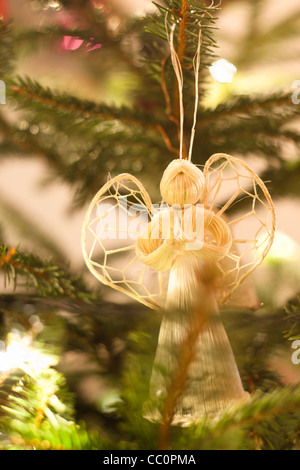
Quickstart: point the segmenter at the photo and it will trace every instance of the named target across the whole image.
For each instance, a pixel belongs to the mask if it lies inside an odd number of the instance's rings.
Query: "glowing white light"
[[[30,375],[37,373],[57,363],[56,359],[41,352],[30,348],[30,339],[26,336],[21,339],[13,339],[8,345],[5,351],[0,351],[0,372],[7,372],[16,368],[22,369],[26,373]]]
[[[52,8],[58,10],[62,8],[62,6],[59,1],[53,0],[49,0],[48,5],[49,8]]]
[[[16,341],[12,341],[12,342],[7,348],[5,352],[1,352],[0,355],[0,371],[5,372],[16,367],[16,365],[21,362],[20,361],[22,357],[23,351],[23,346],[19,343]]]
[[[299,258],[300,254],[300,250],[299,246],[293,239],[283,232],[277,231],[275,234],[274,240],[271,248],[267,256],[268,260],[291,260]]]
[[[212,65],[209,69],[212,76],[215,80],[221,83],[229,83],[233,81],[234,76],[237,71],[236,67],[225,59],[220,59],[212,64]]]

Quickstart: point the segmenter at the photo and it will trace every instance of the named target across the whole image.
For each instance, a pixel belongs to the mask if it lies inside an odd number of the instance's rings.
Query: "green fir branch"
[[[289,328],[285,330],[284,335],[285,338],[291,341],[298,340],[300,339],[300,295],[290,301],[285,308],[286,314],[287,314],[286,321],[288,322]]]
[[[35,254],[26,254],[13,248],[8,249],[6,245],[0,244],[0,269],[4,276],[4,285],[6,286],[12,282],[14,287],[25,285],[26,288],[36,290],[40,295],[47,296],[64,296],[72,298],[77,298],[86,301],[93,299],[95,295],[88,291],[80,277],[75,277],[71,274],[57,265],[53,264],[52,260],[43,260]],[[23,279],[23,284],[19,283],[19,278]]]
[[[299,385],[277,389],[271,393],[263,393],[258,391],[242,404],[234,407],[225,412],[219,420],[205,420],[197,426],[189,430],[188,434],[191,439],[190,448],[197,449],[213,448],[220,443],[220,437],[228,433],[234,443],[234,436],[231,431],[235,431],[237,435],[243,432],[243,447],[248,436],[248,444],[251,449],[251,434],[255,430],[262,440],[260,448],[265,448],[265,450],[274,450],[273,440],[277,435],[270,436],[269,428],[275,425],[276,420],[283,419],[293,428],[290,436],[296,435],[299,430],[300,402]],[[293,440],[287,444],[289,449],[296,444]],[[266,435],[270,440],[266,443]],[[282,426],[280,426],[280,432],[282,432]]]
[[[7,403],[1,405],[0,424],[1,435],[0,442],[0,449],[16,450],[98,450],[104,447],[98,433],[86,431],[85,423],[77,424],[74,419],[74,406],[72,398],[66,389],[65,379],[61,373],[49,368],[45,369],[31,377],[25,375],[5,394],[5,389],[1,399]]]
[[[271,113],[273,116],[283,120],[287,117],[291,117],[299,114],[299,107],[298,107],[292,103],[292,92],[284,93],[280,92],[272,95],[253,95],[249,96],[245,95],[239,96],[235,98],[230,102],[223,103],[219,104],[216,108],[202,111],[198,119],[197,130],[201,129],[211,125],[215,125],[224,122],[229,118],[261,116],[266,121],[266,113]]]
[[[149,15],[149,26],[145,29],[152,35],[156,36],[167,43],[167,35],[166,24],[168,31],[173,23],[177,21],[177,26],[174,37],[174,44],[177,49],[179,59],[185,66],[192,65],[193,58],[196,50],[199,31],[199,25],[201,25],[202,37],[201,51],[202,65],[208,66],[214,56],[214,49],[216,42],[213,36],[213,31],[215,28],[215,19],[214,14],[219,9],[213,6],[209,7],[202,1],[191,0],[187,1],[183,0],[165,0],[163,4],[154,3],[158,10],[158,15]]]
[[[98,104],[94,102],[86,100],[81,100],[73,96],[68,95],[65,93],[54,92],[47,87],[43,87],[40,83],[29,78],[20,78],[10,83],[8,90],[8,96],[17,99],[21,108],[36,110],[55,110],[64,114],[73,116],[73,119],[79,119],[83,121],[92,120],[92,124],[96,125],[103,121],[112,121],[117,120],[129,125],[135,125],[139,127],[154,128],[157,124],[161,124],[160,120],[153,122],[153,118],[149,123],[149,115],[123,106],[122,107],[110,106],[103,104]]]

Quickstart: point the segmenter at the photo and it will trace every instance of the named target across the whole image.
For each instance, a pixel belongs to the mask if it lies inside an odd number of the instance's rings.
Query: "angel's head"
[[[186,160],[180,159],[176,159],[169,164],[163,175],[160,185],[161,196],[166,203],[170,205],[178,205],[182,206],[192,204],[196,204],[200,199],[203,192],[205,180],[202,171],[192,163]]]

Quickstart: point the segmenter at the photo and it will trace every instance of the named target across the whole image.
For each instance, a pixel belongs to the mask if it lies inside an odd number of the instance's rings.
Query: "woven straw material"
[[[226,304],[241,284],[263,260],[271,246],[275,229],[275,214],[272,200],[266,187],[260,178],[240,159],[224,154],[215,154],[206,162],[203,172],[193,164],[181,159],[173,161],[165,171],[160,184],[161,193],[165,203],[162,208],[154,208],[147,192],[139,180],[129,174],[120,175],[107,182],[94,197],[86,215],[82,231],[82,246],[84,258],[88,267],[95,277],[103,283],[154,309],[164,308],[166,312],[162,322],[150,386],[150,397],[155,400],[165,398],[168,392],[170,378],[176,371],[178,356],[192,321],[192,312],[201,317],[204,308],[209,311],[209,317],[196,339],[195,353],[192,362],[188,364],[187,377],[183,392],[178,398],[172,424],[187,425],[209,415],[218,416],[231,402],[244,399],[245,395],[232,351],[219,315],[218,306]],[[205,278],[211,266],[217,275],[213,288],[206,289]],[[160,420],[159,406],[144,414],[149,420]],[[236,210],[233,217],[229,217],[233,204]]]

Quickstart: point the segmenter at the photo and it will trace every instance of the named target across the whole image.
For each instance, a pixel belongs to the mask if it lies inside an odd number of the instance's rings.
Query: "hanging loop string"
[[[183,148],[184,126],[184,116],[183,93],[183,73],[181,64],[177,53],[174,47],[174,35],[176,24],[172,24],[169,35],[168,31],[167,18],[168,14],[167,12],[165,20],[167,38],[170,48],[171,61],[174,70],[178,85],[179,97],[180,119],[180,141],[179,158],[183,159]],[[191,161],[197,116],[199,97],[199,75],[201,52],[202,36],[201,25],[199,22],[199,30],[197,50],[193,60],[193,66],[195,78],[195,100],[193,124],[191,132],[189,152],[188,155],[188,160]]]
[[[183,132],[184,118],[183,95],[183,74],[181,64],[177,53],[174,47],[174,33],[176,25],[175,22],[171,27],[170,36],[168,36],[167,21],[167,16],[166,18],[166,26],[167,36],[170,48],[171,60],[175,74],[177,79],[179,95],[180,117],[180,148],[179,155],[181,160],[183,157]]]
[[[197,50],[193,60],[193,65],[195,80],[195,99],[194,112],[193,125],[191,130],[190,145],[189,149],[188,160],[191,161],[192,155],[196,124],[197,120],[197,115],[199,99],[199,75],[201,56],[202,33],[201,26],[199,22],[199,28],[198,41]]]

